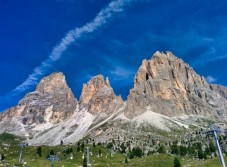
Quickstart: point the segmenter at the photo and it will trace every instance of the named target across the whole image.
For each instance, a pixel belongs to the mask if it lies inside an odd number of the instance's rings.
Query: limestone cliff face
[[[222,85],[211,84],[210,86],[211,90],[217,91],[216,92],[221,94],[226,100],[227,98],[227,87],[221,86]]]
[[[22,123],[28,125],[35,123],[39,124],[49,122],[53,123],[57,123],[63,121],[68,118],[73,114],[75,110],[77,105],[77,101],[74,96],[72,92],[68,86],[65,80],[65,76],[61,73],[54,73],[49,76],[42,79],[38,85],[35,91],[27,94],[23,99],[19,101],[18,105],[7,110],[0,115],[0,120],[5,120],[10,119],[13,117],[20,117]]]
[[[108,78],[107,77],[105,81],[104,78],[102,75],[98,75],[98,76],[93,77],[88,83],[83,85],[83,87],[80,99],[80,109],[85,108],[87,108],[89,112],[96,115],[97,114],[103,113],[110,114],[114,112],[116,108],[117,107],[123,105],[123,102],[120,96],[116,96],[111,86],[110,85]]]
[[[220,93],[219,89],[215,87],[216,88],[211,89],[211,87],[207,82],[204,77],[199,76],[189,65],[185,63],[180,59],[176,57],[170,52],[165,53],[156,52],[150,60],[143,60],[142,64],[139,69],[135,77],[134,82],[134,88],[130,90],[130,93],[127,100],[127,104],[125,110],[125,115],[130,118],[132,118],[145,112],[148,107],[153,111],[164,115],[171,116],[175,116],[187,114],[199,115],[208,116],[213,118],[217,118],[226,117],[227,106],[226,99]],[[227,94],[223,93],[225,97],[225,95]]]

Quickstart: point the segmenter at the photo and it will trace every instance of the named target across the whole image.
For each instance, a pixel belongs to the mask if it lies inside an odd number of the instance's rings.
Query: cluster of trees
[[[42,157],[42,149],[40,145],[38,148],[37,146],[37,155],[40,157]],[[55,154],[53,149],[51,149],[49,155],[48,154],[46,158],[49,158],[51,154],[52,155],[56,155]]]
[[[63,155],[65,156],[67,154],[73,153],[73,148],[71,147],[66,147],[63,151]]]
[[[111,142],[109,142],[106,147],[109,149],[111,149],[113,147],[113,143]]]
[[[158,148],[157,152],[160,153],[166,153],[166,149],[164,145],[162,145]]]
[[[132,159],[136,157],[140,157],[139,158],[143,156],[144,155],[143,151],[140,147],[136,147],[132,149],[127,149],[129,150],[128,152],[128,156],[131,160]],[[123,154],[127,154],[126,153],[127,146],[126,148],[125,143],[121,143],[120,147],[119,147],[118,151]],[[109,142],[106,147],[108,148],[106,149],[112,149],[114,145],[114,144],[113,142]]]
[[[165,145],[159,144],[152,140],[152,142],[157,149],[155,150],[157,151],[150,152],[147,154],[156,152],[160,153],[164,153],[168,152],[175,155],[179,157],[186,156],[197,157],[200,159],[207,159],[208,156],[215,155],[215,153],[216,149],[212,141],[206,145],[202,145],[202,143],[200,142],[194,142],[196,143],[188,142],[182,142],[182,144],[179,144],[178,141],[166,143]],[[116,145],[115,140],[112,140],[112,141],[108,143],[107,142],[103,145],[106,145],[107,149],[111,150],[112,151],[114,147],[114,151],[118,150],[121,153],[125,155],[125,163],[128,163],[128,158],[131,159],[136,158],[140,158],[144,156],[144,153],[142,149],[138,146],[134,148],[131,149],[130,146],[132,142],[127,141],[129,142],[118,143],[118,145]],[[77,144],[76,150],[79,152],[84,152],[85,150],[85,142],[88,144],[88,139],[87,141],[80,143],[79,141]],[[73,152],[73,148],[71,147],[66,147],[63,152],[64,155],[69,154]],[[182,167],[178,158],[174,158],[174,167]],[[37,147],[37,153],[40,158],[42,155],[42,151],[41,147]],[[49,156],[50,155],[55,155],[53,150],[51,148]],[[86,155],[83,162],[83,166],[84,166],[88,165],[84,162],[86,162]],[[96,144],[93,139],[93,143],[90,143],[96,148]],[[101,156],[101,150],[99,150],[98,155]],[[225,138],[220,138],[220,143]],[[63,145],[63,141],[61,141],[60,145]],[[98,143],[97,145],[102,145],[102,143]],[[3,154],[3,159],[5,158]]]
[[[138,147],[135,147],[137,148],[133,148],[132,150],[129,150],[129,158],[132,159],[136,157],[140,158],[144,155],[142,149]]]
[[[178,142],[174,142],[172,146],[171,147],[171,154],[174,154],[180,156],[185,156],[187,155],[193,157],[198,157],[200,159],[207,159],[207,156],[211,156],[211,154],[215,152],[215,147],[213,143],[211,142],[206,146],[205,150],[203,150],[202,145],[202,144],[198,142],[198,143],[191,144],[190,143],[188,147],[182,145],[178,146],[177,143]]]
[[[177,143],[177,142],[178,141],[174,142],[170,149],[171,149],[171,154],[180,155],[178,156],[183,156],[187,155],[188,150],[190,152],[187,148],[187,147],[182,145],[178,146]],[[192,153],[194,150],[193,148]]]
[[[139,147],[136,147],[132,149],[127,149],[129,150],[125,158],[124,162],[127,164],[129,163],[128,157],[130,159],[136,158],[140,158],[144,156],[143,150]],[[173,146],[171,147],[173,155],[174,154],[178,154],[182,156],[185,156],[187,153],[187,147],[181,146],[177,146],[177,142],[174,142]],[[120,147],[119,148],[119,152],[123,154],[126,154],[127,147],[130,146],[126,143],[121,143]],[[173,164],[174,167],[182,167],[182,166],[178,157],[175,157]],[[157,151],[159,153],[166,153],[167,148],[163,145],[159,145],[159,147]],[[114,145],[113,142],[111,142],[107,144],[107,148],[111,150]]]
[[[79,141],[77,144],[77,152],[78,152],[82,151],[83,153],[85,146],[83,141],[81,145]]]
[[[197,158],[202,159],[206,159],[210,156],[215,156],[215,153],[216,149],[214,143],[210,141],[211,142],[208,141],[203,144],[201,143],[203,142],[196,142],[190,141],[192,142],[183,141],[180,143],[177,142],[179,141],[176,141],[172,143],[170,142],[163,145],[157,143],[158,148],[157,149],[156,151],[149,151],[148,154],[157,152],[161,154],[161,153],[165,153],[167,152],[181,157],[186,156],[188,156]],[[113,142],[106,143],[106,146],[108,150],[115,148],[121,153],[126,155],[127,153],[127,158],[131,158],[130,159],[137,157],[141,157],[145,154],[144,153],[141,147],[136,147],[132,149],[130,149],[130,142],[129,144],[126,142],[120,143],[119,142],[117,147],[113,140],[111,141]],[[156,146],[155,142],[156,141],[152,141],[153,145],[154,143]],[[218,139],[221,141],[224,139],[222,138]]]
[[[121,152],[119,153],[125,154],[126,152],[126,145],[125,147],[124,143],[122,143],[119,150]]]

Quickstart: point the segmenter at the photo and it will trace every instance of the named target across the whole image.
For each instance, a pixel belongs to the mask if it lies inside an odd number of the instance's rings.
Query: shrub
[[[182,167],[182,166],[179,159],[176,157],[174,159],[174,167]]]

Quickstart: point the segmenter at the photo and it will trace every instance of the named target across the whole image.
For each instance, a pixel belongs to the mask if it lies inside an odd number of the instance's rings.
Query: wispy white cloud
[[[227,59],[227,54],[219,56],[217,56],[216,49],[212,48],[209,50],[211,50],[210,52],[199,58],[191,65],[196,66],[197,66],[205,63],[218,61],[222,60]]]
[[[227,54],[225,54],[225,55],[213,57],[206,59],[207,62],[217,61],[220,60],[227,59]]]
[[[83,26],[78,28],[76,28],[68,32],[62,40],[53,48],[50,54],[47,59],[42,62],[40,66],[36,67],[33,71],[27,78],[24,82],[19,85],[8,94],[13,95],[15,95],[26,90],[31,86],[36,85],[41,76],[45,75],[53,66],[53,63],[60,59],[62,55],[62,54],[68,47],[70,45],[74,42],[81,38],[86,37],[87,34],[91,33],[100,28],[104,25],[108,23],[108,22],[114,15],[123,11],[124,7],[130,4],[133,0],[116,0],[109,3],[108,6],[101,10],[94,19]]]
[[[205,37],[201,39],[207,42],[214,42],[215,40],[213,38]]]
[[[129,70],[125,68],[118,66],[114,68],[115,69],[109,72],[114,76],[114,78],[118,79],[127,78],[128,78],[134,75],[135,75],[135,71]]]
[[[209,83],[213,83],[217,81],[217,79],[211,76],[207,76],[206,79]]]

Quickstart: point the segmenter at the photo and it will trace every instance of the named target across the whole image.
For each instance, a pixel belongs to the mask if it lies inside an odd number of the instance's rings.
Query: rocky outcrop
[[[217,89],[211,89],[210,85],[207,82],[204,77],[199,76],[189,65],[185,63],[180,59],[176,57],[170,52],[165,53],[156,52],[150,60],[143,60],[142,64],[139,69],[135,77],[134,82],[134,88],[130,90],[130,93],[127,100],[127,104],[125,110],[125,115],[130,118],[133,118],[146,112],[148,107],[154,112],[169,116],[190,115],[190,114],[197,115],[201,115],[213,118],[226,118],[227,105],[226,100],[220,93]]]
[[[30,125],[34,123],[38,124],[50,122],[51,123],[57,123],[63,121],[68,118],[73,114],[75,110],[77,105],[77,101],[74,96],[72,92],[68,86],[65,80],[65,76],[61,73],[54,73],[49,76],[42,79],[38,85],[35,91],[27,94],[23,99],[19,101],[18,105],[7,110],[0,115],[0,120],[8,120],[14,117],[18,117],[21,122],[26,125]]]
[[[116,109],[123,105],[123,102],[120,96],[116,96],[111,86],[110,85],[109,80],[107,77],[105,81],[104,78],[102,75],[98,75],[98,76],[93,77],[88,83],[83,85],[83,87],[80,99],[80,109],[85,108],[91,113],[96,115],[101,113],[110,114],[116,111]]]
[[[211,90],[213,90],[220,94],[226,99],[227,99],[227,87],[221,86],[222,85],[211,84],[210,86]]]

